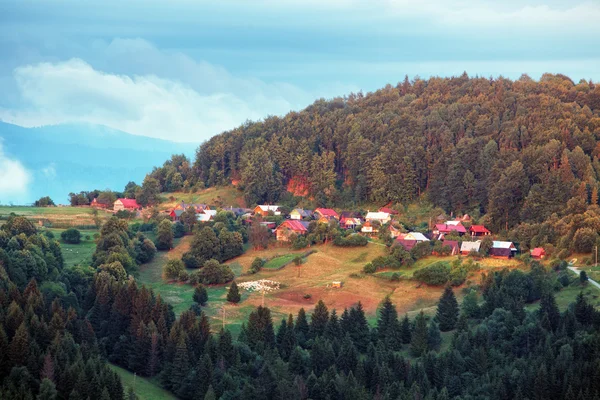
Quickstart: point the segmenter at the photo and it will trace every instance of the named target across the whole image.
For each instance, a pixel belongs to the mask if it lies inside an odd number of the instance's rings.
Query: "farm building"
[[[210,216],[212,220],[217,214],[217,210],[204,210],[202,213]]]
[[[492,258],[508,259],[512,257],[516,254],[517,250],[515,246],[512,242],[504,241],[493,241],[493,245],[489,253]]]
[[[109,204],[107,203],[101,202],[96,198],[94,198],[91,203],[90,206],[94,208],[103,209],[109,208]]]
[[[277,241],[290,241],[290,236],[294,234],[297,235],[302,235],[308,233],[308,227],[309,223],[305,221],[291,220],[286,220],[280,225],[275,229],[275,232]]]
[[[138,210],[142,207],[137,203],[138,202],[134,199],[119,198],[114,202],[113,207],[114,211],[126,210],[131,211]]]
[[[296,208],[290,212],[290,219],[295,220],[301,220],[305,218],[309,218],[313,216],[313,211],[311,210],[307,210],[299,208]]]
[[[481,243],[481,241],[477,240],[479,241],[466,241],[462,242],[460,249],[460,253],[463,255],[467,255],[471,252],[473,251],[475,252],[479,252]]]
[[[389,213],[385,212],[368,212],[366,216],[365,215],[365,220],[368,222],[378,222],[383,225],[384,224],[388,223],[391,219],[391,215]]]
[[[469,229],[469,231],[472,237],[476,237],[485,236],[491,235],[491,232],[483,225],[472,225]]]
[[[540,247],[539,247],[532,249],[530,252],[531,257],[537,259],[542,259],[545,257],[546,253],[544,249]]]
[[[196,217],[198,222],[209,222],[212,218],[210,214],[200,213],[196,215]]]
[[[339,219],[339,215],[335,210],[327,208],[318,208],[314,210],[315,219],[316,218],[318,219],[325,218],[328,220],[332,218]]]
[[[271,212],[275,215],[281,215],[280,206],[276,205],[257,205],[254,209],[253,211],[255,215],[265,216],[269,215],[269,212]]]

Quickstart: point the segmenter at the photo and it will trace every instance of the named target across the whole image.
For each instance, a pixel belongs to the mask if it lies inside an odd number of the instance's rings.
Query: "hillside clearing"
[[[109,367],[118,374],[121,379],[124,389],[126,395],[129,387],[133,387],[135,393],[140,399],[149,400],[161,400],[165,399],[169,400],[171,399],[176,400],[177,398],[171,393],[160,387],[156,378],[150,379],[138,376],[129,371],[114,364],[108,363]]]

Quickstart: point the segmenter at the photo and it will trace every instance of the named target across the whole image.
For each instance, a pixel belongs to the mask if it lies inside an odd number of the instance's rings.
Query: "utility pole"
[[[598,265],[598,246],[595,246],[595,267],[599,266]]]

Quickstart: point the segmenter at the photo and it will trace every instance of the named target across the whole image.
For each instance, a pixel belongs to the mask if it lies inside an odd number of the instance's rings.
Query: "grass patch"
[[[392,278],[395,274],[399,276],[402,276],[402,273],[403,272],[390,270],[391,271],[384,271],[373,274],[375,277],[387,280],[392,280]]]
[[[273,270],[277,270],[282,267],[286,264],[294,260],[294,258],[298,256],[297,254],[287,254],[285,255],[279,256],[272,259],[267,262],[263,267],[264,269]]]
[[[92,260],[92,256],[96,248],[96,244],[93,239],[93,235],[100,232],[97,230],[80,230],[81,234],[81,242],[78,244],[69,244],[62,241],[59,235],[66,229],[46,229],[54,234],[55,239],[59,241],[64,260],[65,266],[78,265],[91,265]],[[90,237],[90,240],[86,239],[86,235]]]
[[[109,363],[109,367],[118,374],[122,382],[126,394],[129,387],[133,387],[134,391],[139,398],[146,400],[177,399],[174,395],[162,388],[160,386],[155,378],[147,378],[136,376],[131,372],[114,364]]]

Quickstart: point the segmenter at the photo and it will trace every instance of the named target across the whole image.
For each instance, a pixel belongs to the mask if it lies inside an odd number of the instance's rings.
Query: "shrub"
[[[334,239],[333,243],[335,246],[344,247],[353,247],[366,246],[368,243],[368,239],[364,236],[356,234],[353,234],[346,237],[339,236]]]
[[[377,268],[376,267],[373,263],[367,263],[363,268],[363,272],[368,274],[372,274],[376,272]]]
[[[307,239],[304,235],[297,235],[292,241],[292,248],[297,250],[300,249],[308,247],[309,243]]]
[[[198,260],[194,255],[189,252],[187,252],[183,254],[182,258],[183,264],[184,262],[186,268],[192,269],[196,269],[200,267],[201,266]]]
[[[264,265],[266,263],[265,262],[262,258],[256,257],[253,261],[249,270],[250,274],[254,274],[260,271]]]
[[[393,273],[390,278],[391,281],[396,282],[400,281],[400,276],[402,276],[398,273]]]
[[[120,219],[130,219],[135,218],[136,214],[136,212],[131,212],[127,210],[120,210],[115,213],[115,216]]]
[[[565,271],[561,271],[558,276],[557,279],[560,284],[564,287],[565,287],[569,286],[570,282],[570,279],[569,272]]]
[[[311,299],[312,297],[312,295],[310,294],[304,294],[303,298],[306,299]]]
[[[206,289],[203,285],[199,285],[197,288],[196,286],[193,297],[194,302],[199,303],[197,304],[204,305],[208,300],[208,295]]]
[[[183,282],[187,282],[189,279],[189,273],[186,271],[184,270],[179,273],[179,278],[178,276],[179,281]]]
[[[236,304],[240,302],[241,298],[238,287],[235,281],[233,281],[229,289],[227,296],[227,301]]]
[[[585,284],[587,283],[589,278],[588,277],[586,271],[580,271],[579,279],[581,284]]]
[[[411,255],[413,259],[419,259],[427,256],[432,254],[431,253],[432,249],[431,248],[430,242],[420,242],[415,245],[410,251],[410,255]]]
[[[91,236],[89,235],[85,235],[85,240],[89,240],[87,241],[91,240]]]
[[[61,233],[61,239],[66,243],[72,244],[76,244],[80,243],[81,239],[81,234],[79,230],[72,228],[66,230]]]
[[[184,263],[180,260],[170,260],[164,265],[163,270],[164,276],[168,279],[179,279],[182,272],[185,272],[185,268]]]
[[[450,280],[450,266],[446,263],[439,262],[431,265],[415,272],[413,276],[417,280],[430,285],[442,285],[446,283]]]

